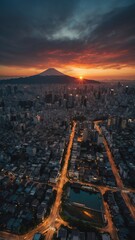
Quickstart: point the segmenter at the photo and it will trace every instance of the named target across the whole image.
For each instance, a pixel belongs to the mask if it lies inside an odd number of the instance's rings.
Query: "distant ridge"
[[[3,85],[12,84],[75,84],[79,83],[80,80],[74,77],[69,76],[62,73],[54,68],[50,68],[37,75],[26,77],[17,78],[13,78],[5,80],[0,80],[0,84],[5,84]],[[84,79],[83,82],[83,83],[92,84],[100,84],[100,82],[93,80],[88,80]]]

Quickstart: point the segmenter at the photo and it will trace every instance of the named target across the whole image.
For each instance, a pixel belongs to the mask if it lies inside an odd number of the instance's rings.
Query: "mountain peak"
[[[38,75],[42,76],[64,76],[64,74],[54,68],[49,68]]]

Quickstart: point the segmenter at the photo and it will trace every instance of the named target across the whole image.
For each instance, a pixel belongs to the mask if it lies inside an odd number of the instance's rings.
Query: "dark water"
[[[102,210],[102,201],[101,194],[97,192],[88,191],[72,188],[70,188],[70,195],[69,197],[71,202],[75,202],[77,203],[84,204],[85,206],[95,210],[99,210],[98,211]]]

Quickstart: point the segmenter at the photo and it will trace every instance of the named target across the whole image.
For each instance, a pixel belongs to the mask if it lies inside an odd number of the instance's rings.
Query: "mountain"
[[[46,70],[39,74],[41,76],[66,76],[64,74],[54,68],[50,68]]]
[[[66,75],[65,75],[57,70],[53,68],[50,68],[37,75],[27,77],[15,78],[4,80],[0,80],[0,84],[75,84],[79,83],[80,79],[79,81],[77,78]],[[83,83],[92,84],[100,84],[100,82],[93,80],[88,80],[84,79],[83,82]]]

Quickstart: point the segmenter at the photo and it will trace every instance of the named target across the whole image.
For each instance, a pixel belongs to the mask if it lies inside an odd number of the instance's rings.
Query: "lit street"
[[[46,234],[46,239],[52,239],[52,237],[55,231],[59,228],[61,224],[67,224],[60,218],[59,213],[61,203],[61,199],[63,191],[63,187],[65,183],[66,176],[67,174],[68,164],[70,157],[72,146],[74,138],[75,132],[76,123],[74,122],[72,130],[70,136],[69,142],[66,153],[63,167],[61,173],[60,179],[57,186],[57,190],[56,199],[53,206],[52,207],[49,217],[42,223],[34,229],[26,234],[22,236],[20,236],[8,233],[2,232],[0,232],[0,237],[2,237],[7,240],[24,240],[22,239],[30,240],[34,237],[33,236],[36,232],[40,232],[41,233]]]
[[[123,191],[124,189],[124,185],[120,177],[119,172],[115,164],[114,159],[110,150],[107,142],[104,136],[104,144],[107,154],[112,170],[113,173],[115,177],[119,190],[121,190],[121,194],[127,206],[128,207],[133,218],[135,221],[135,208],[132,204],[130,200],[130,199],[125,191]],[[96,130],[101,134],[102,134],[102,133],[101,129],[97,123],[95,123]]]

